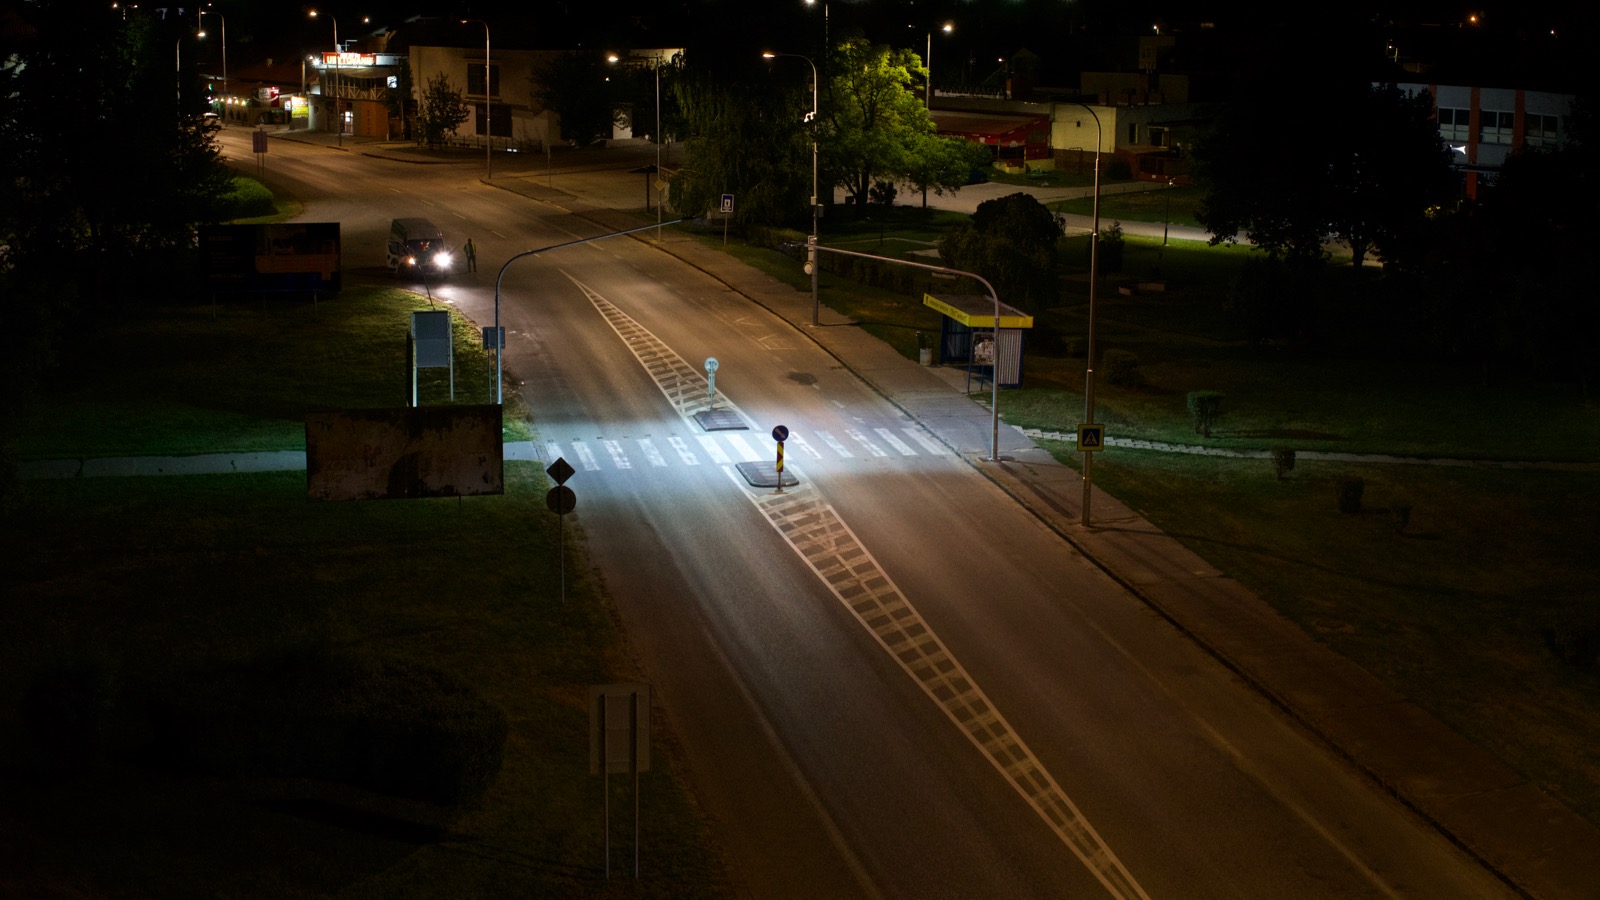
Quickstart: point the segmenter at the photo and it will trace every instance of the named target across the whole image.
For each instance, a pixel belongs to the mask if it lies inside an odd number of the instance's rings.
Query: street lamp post
[[[932,86],[931,41],[932,32],[930,30],[927,35],[927,55],[925,59],[927,74],[925,89],[925,108],[931,111]],[[947,22],[941,26],[940,30],[947,35],[953,32],[953,23]]]
[[[1081,103],[1075,103],[1090,114],[1096,126],[1097,138],[1094,161],[1093,198],[1093,220],[1091,236],[1091,265],[1088,306],[1088,332],[1086,346],[1085,398],[1085,424],[1091,425],[1095,423],[1094,373],[1096,313],[1096,293],[1098,281],[1098,255],[1100,192],[1100,151],[1103,140],[1101,124],[1093,109]],[[1084,451],[1082,482],[1082,524],[1087,527],[1091,524],[1092,451]]]
[[[221,37],[222,85],[222,93],[225,99],[228,95],[227,57],[226,26],[225,16],[219,12],[201,9],[197,14],[197,24],[203,23],[203,15],[210,14],[218,17],[222,24]],[[206,36],[203,29],[198,32],[198,37],[202,38]]]
[[[340,65],[343,49],[338,38],[338,25],[336,17],[329,15],[328,17],[332,23],[336,50],[333,91],[334,113],[337,126],[336,144],[342,148],[342,139],[343,123],[342,114],[339,108],[337,81],[337,76]],[[312,18],[317,18],[318,14],[316,10],[311,10],[308,15]]]
[[[477,23],[483,25],[485,36],[484,91],[485,97],[486,180],[492,179],[491,157],[492,153],[492,103],[490,55],[491,55],[490,30],[486,21],[479,19],[462,19],[461,24]]]
[[[815,251],[819,241],[818,224],[819,205],[818,160],[818,143],[816,138],[817,120],[819,115],[818,94],[819,75],[816,65],[810,58],[800,54],[765,52],[762,57],[769,59],[784,57],[800,58],[808,62],[813,71],[813,108],[804,121],[811,125],[813,171],[811,203],[812,229],[809,241],[808,264],[810,270],[812,301],[811,325],[819,326],[819,281],[820,259]]]
[[[661,182],[662,146],[661,117],[661,99],[660,76],[662,60],[659,50],[653,60],[655,91],[655,129],[653,140],[655,147],[655,172],[652,187],[656,193],[655,202],[658,220],[656,239],[659,244],[661,240],[662,214],[662,200],[660,189],[653,186]],[[622,60],[617,54],[608,54],[607,59],[609,63],[616,64]],[[648,208],[648,191],[647,193],[647,210]]]

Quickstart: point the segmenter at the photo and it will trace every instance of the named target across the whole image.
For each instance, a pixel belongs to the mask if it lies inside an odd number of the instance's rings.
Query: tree
[[[559,117],[562,138],[586,144],[611,133],[612,112],[617,104],[617,92],[603,67],[604,63],[594,53],[566,53],[537,68],[531,82],[534,95],[544,107],[554,111]]]
[[[972,172],[988,164],[991,159],[990,149],[983,145],[963,139],[924,133],[914,136],[909,150],[906,180],[921,191],[923,208],[927,208],[927,196],[929,189],[941,196],[947,191],[953,193],[970,182]]]
[[[829,183],[845,188],[858,206],[867,204],[873,183],[882,179],[903,179],[922,168],[913,151],[928,148],[917,141],[934,133],[925,108],[911,89],[914,73],[919,82],[927,76],[920,59],[913,51],[892,49],[855,35],[842,41],[830,61],[830,70],[836,73],[828,84],[828,100],[823,106],[825,141],[821,144]]]
[[[1420,250],[1417,239],[1432,208],[1449,202],[1455,189],[1447,151],[1432,120],[1432,103],[1426,95],[1408,96],[1390,86],[1372,86],[1358,52],[1336,39],[1293,48],[1304,56],[1285,69],[1263,68],[1235,93],[1211,130],[1194,148],[1194,175],[1206,192],[1197,217],[1212,233],[1212,243],[1237,240],[1242,234],[1271,254],[1302,262],[1323,257],[1324,240],[1335,237],[1350,246],[1357,267],[1371,250],[1400,267],[1414,263]],[[1281,77],[1282,70],[1306,73],[1310,83]]]
[[[39,0],[7,6],[4,13],[5,47],[0,49],[0,156],[7,170],[0,180],[0,301],[10,337],[0,359],[0,444],[12,437],[16,414],[44,374],[61,361],[56,349],[63,334],[152,298],[169,299],[186,286],[194,264],[195,225],[220,219],[233,175],[221,162],[211,132],[200,125],[207,101],[193,73],[193,53],[183,49],[193,18],[164,22],[142,9],[88,11],[73,0]],[[107,137],[116,141],[116,153],[105,156]],[[184,66],[174,73],[174,45]]]
[[[1061,232],[1049,210],[1030,194],[1020,192],[980,203],[970,224],[949,232],[939,241],[940,254],[949,267],[977,273],[990,281],[1000,295],[1021,307],[1038,310],[1054,301],[1058,294],[1056,268],[1058,256],[1057,245]]]
[[[424,140],[430,148],[442,144],[446,137],[455,133],[458,128],[469,116],[469,111],[460,91],[452,88],[447,75],[442,72],[429,79],[423,94],[418,115],[418,123]]]
[[[773,88],[776,77],[769,67],[746,63],[744,68],[731,67],[727,71],[705,66],[687,65],[673,83],[674,95],[687,129],[686,167],[671,180],[670,203],[685,215],[696,216],[717,208],[722,193],[733,193],[738,198],[733,216],[742,224],[809,221],[808,199],[811,194],[811,136],[800,110],[810,111],[810,91],[805,90],[803,102],[799,88]]]

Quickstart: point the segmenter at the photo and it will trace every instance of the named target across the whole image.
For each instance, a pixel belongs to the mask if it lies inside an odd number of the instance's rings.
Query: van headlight
[[[438,269],[445,269],[449,267],[451,262],[451,255],[446,252],[441,252],[435,255],[434,260]]]

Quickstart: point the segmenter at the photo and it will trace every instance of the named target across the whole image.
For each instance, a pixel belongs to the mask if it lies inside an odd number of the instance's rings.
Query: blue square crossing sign
[[[1081,452],[1092,452],[1104,449],[1105,439],[1104,426],[1099,424],[1080,424],[1077,428],[1077,449]]]

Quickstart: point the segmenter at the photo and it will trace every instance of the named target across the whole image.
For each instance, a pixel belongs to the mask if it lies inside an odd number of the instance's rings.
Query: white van
[[[439,229],[428,220],[421,218],[395,218],[392,222],[386,253],[386,263],[392,275],[410,273],[427,279],[442,280],[448,276],[452,267],[452,255]]]

